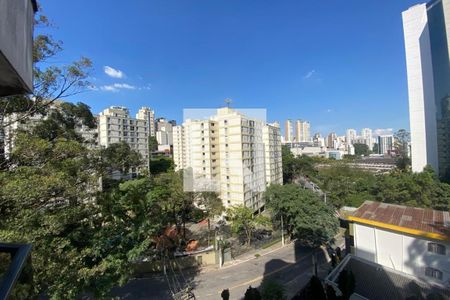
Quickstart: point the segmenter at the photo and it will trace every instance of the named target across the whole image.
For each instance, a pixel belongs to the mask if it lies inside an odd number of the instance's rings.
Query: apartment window
[[[228,144],[225,144],[226,147],[228,147]]]
[[[131,120],[130,119],[129,124],[133,124],[133,120]]]
[[[434,253],[442,255],[445,255],[446,253],[446,247],[444,245],[437,243],[430,243],[432,242],[428,243],[428,251]]]
[[[226,179],[230,179],[230,177],[228,176],[226,176]]]
[[[425,270],[425,274],[426,276],[441,280],[442,280],[443,275],[442,271],[429,267],[428,266]]]
[[[134,142],[134,138],[132,138],[131,137],[130,142]]]
[[[123,136],[128,136],[128,132],[123,132]]]
[[[134,130],[134,126],[130,126],[130,130]]]
[[[227,124],[229,122],[226,120],[224,120],[224,124]]]

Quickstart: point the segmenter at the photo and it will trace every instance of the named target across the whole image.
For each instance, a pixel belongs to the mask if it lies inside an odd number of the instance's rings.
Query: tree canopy
[[[267,190],[265,194],[265,200],[267,208],[271,211],[276,221],[283,216],[288,233],[297,238],[306,245],[313,247],[317,247],[332,240],[337,233],[339,225],[334,209],[328,205],[315,193],[309,190],[293,184],[285,185],[271,185]]]

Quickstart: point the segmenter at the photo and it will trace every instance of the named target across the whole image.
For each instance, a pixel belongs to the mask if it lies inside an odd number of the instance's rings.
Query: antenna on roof
[[[224,101],[226,104],[228,108],[229,108],[232,102],[233,101],[229,98],[225,99]]]

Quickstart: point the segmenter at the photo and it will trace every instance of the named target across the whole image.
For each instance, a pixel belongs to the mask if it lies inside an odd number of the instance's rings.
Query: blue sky
[[[342,134],[346,128],[409,128],[405,58],[404,51],[401,12],[420,1],[402,0],[290,1],[240,0],[133,0],[125,1],[89,0],[67,1],[41,0],[43,11],[55,25],[51,35],[64,42],[64,50],[54,61],[58,63],[68,63],[82,56],[88,57],[95,63],[91,81],[97,89],[74,96],[69,100],[87,103],[96,113],[111,105],[128,106],[134,114],[141,106],[152,106],[157,115],[182,121],[183,108],[212,108],[223,106],[225,97],[233,99],[233,106],[245,108],[267,108],[269,121],[282,121],[287,118],[310,120],[313,130],[328,134],[331,130]]]

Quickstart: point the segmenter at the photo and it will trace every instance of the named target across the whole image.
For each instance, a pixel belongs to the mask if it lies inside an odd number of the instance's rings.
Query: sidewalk
[[[225,262],[221,268],[217,265],[211,265],[203,267],[202,268],[201,272],[206,272],[214,270],[225,269],[248,261],[253,259],[257,259],[256,254],[259,254],[258,258],[267,255],[285,247],[294,246],[294,240],[288,242],[287,241],[283,247],[280,241],[273,245],[264,249],[260,248],[261,249],[255,249],[247,252],[235,258],[230,261]]]

